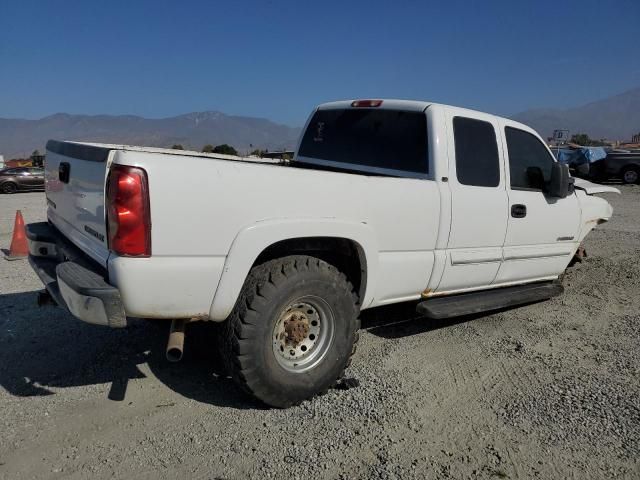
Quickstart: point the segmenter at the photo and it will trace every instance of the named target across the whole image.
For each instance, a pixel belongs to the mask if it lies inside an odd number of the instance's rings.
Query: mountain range
[[[175,144],[181,144],[186,149],[200,150],[206,144],[230,144],[244,154],[250,147],[274,150],[290,149],[295,147],[300,129],[278,124],[266,119],[228,115],[213,111],[186,114],[169,118],[151,119],[130,115],[115,116],[109,115],[74,115],[63,113],[56,114],[37,120],[11,119],[0,119],[0,154],[4,155],[5,159],[28,156],[36,149],[43,151],[48,139],[87,141],[159,147],[169,147]]]
[[[0,118],[0,152],[5,158],[26,157],[35,149],[43,150],[48,139],[87,141],[163,147],[181,143],[185,148],[199,150],[206,144],[230,144],[241,152],[246,152],[250,147],[273,150],[291,149],[295,147],[301,129],[278,124],[266,119],[228,115],[214,111],[206,111],[159,119],[151,119],[130,115],[76,115],[61,113],[34,120]],[[545,138],[551,136],[554,129],[568,129],[571,134],[584,133],[595,139],[630,140],[631,136],[640,132],[640,87],[620,94],[580,106],[566,109],[534,109],[515,114],[512,118],[533,127]]]
[[[603,139],[629,141],[632,136],[640,132],[640,88],[635,88],[626,92],[580,106],[566,109],[533,109],[513,115],[513,119],[528,125],[535,129],[545,138],[550,137],[555,129],[568,129],[571,135],[581,133],[585,133],[594,139]]]

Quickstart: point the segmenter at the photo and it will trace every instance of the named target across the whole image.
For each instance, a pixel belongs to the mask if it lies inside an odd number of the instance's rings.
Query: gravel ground
[[[434,322],[417,317],[411,304],[387,307],[364,312],[359,350],[348,375],[361,383],[356,388],[331,390],[327,395],[287,410],[268,410],[248,399],[220,374],[208,325],[193,325],[184,362],[173,365],[163,361],[167,324],[139,321],[124,332],[83,324],[56,307],[35,307],[35,292],[42,287],[26,261],[0,262],[0,467],[0,478],[150,478],[240,479],[365,478],[399,479],[424,478],[640,478],[640,187],[623,187],[623,196],[605,195],[615,208],[614,218],[587,237],[588,260],[567,272],[565,294],[550,301],[494,314],[468,317],[451,322]],[[21,208],[27,222],[43,220],[45,206],[43,193],[0,196],[0,247],[8,247],[16,208]]]

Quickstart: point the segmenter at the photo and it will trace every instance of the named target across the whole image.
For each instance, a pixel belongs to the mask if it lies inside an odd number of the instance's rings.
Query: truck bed
[[[189,150],[184,150],[154,147],[139,146],[119,144],[98,143],[92,142],[66,141],[64,142],[57,142],[70,144],[85,145],[101,148],[107,150],[113,150],[139,152],[158,153],[187,157],[210,158],[235,161],[260,163],[271,164],[278,164],[281,160],[275,159],[263,158],[257,157],[228,155],[215,153],[208,153]]]

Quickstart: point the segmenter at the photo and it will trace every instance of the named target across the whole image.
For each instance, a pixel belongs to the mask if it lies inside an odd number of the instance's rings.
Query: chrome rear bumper
[[[127,323],[125,312],[118,289],[105,281],[105,271],[64,238],[53,226],[45,222],[26,225],[26,234],[29,244],[29,261],[32,267],[44,284],[48,292],[59,305],[65,308],[78,319],[89,323],[117,328],[125,327]]]

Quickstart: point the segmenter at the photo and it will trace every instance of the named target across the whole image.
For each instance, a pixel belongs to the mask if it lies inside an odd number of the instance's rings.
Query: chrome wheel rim
[[[309,370],[318,365],[326,355],[332,342],[335,328],[335,317],[328,303],[320,297],[312,296],[304,296],[290,303],[284,308],[275,324],[272,334],[272,348],[274,356],[281,367],[288,371],[297,373]]]
[[[629,170],[624,173],[623,177],[626,183],[635,183],[638,179],[638,173],[632,170]]]

